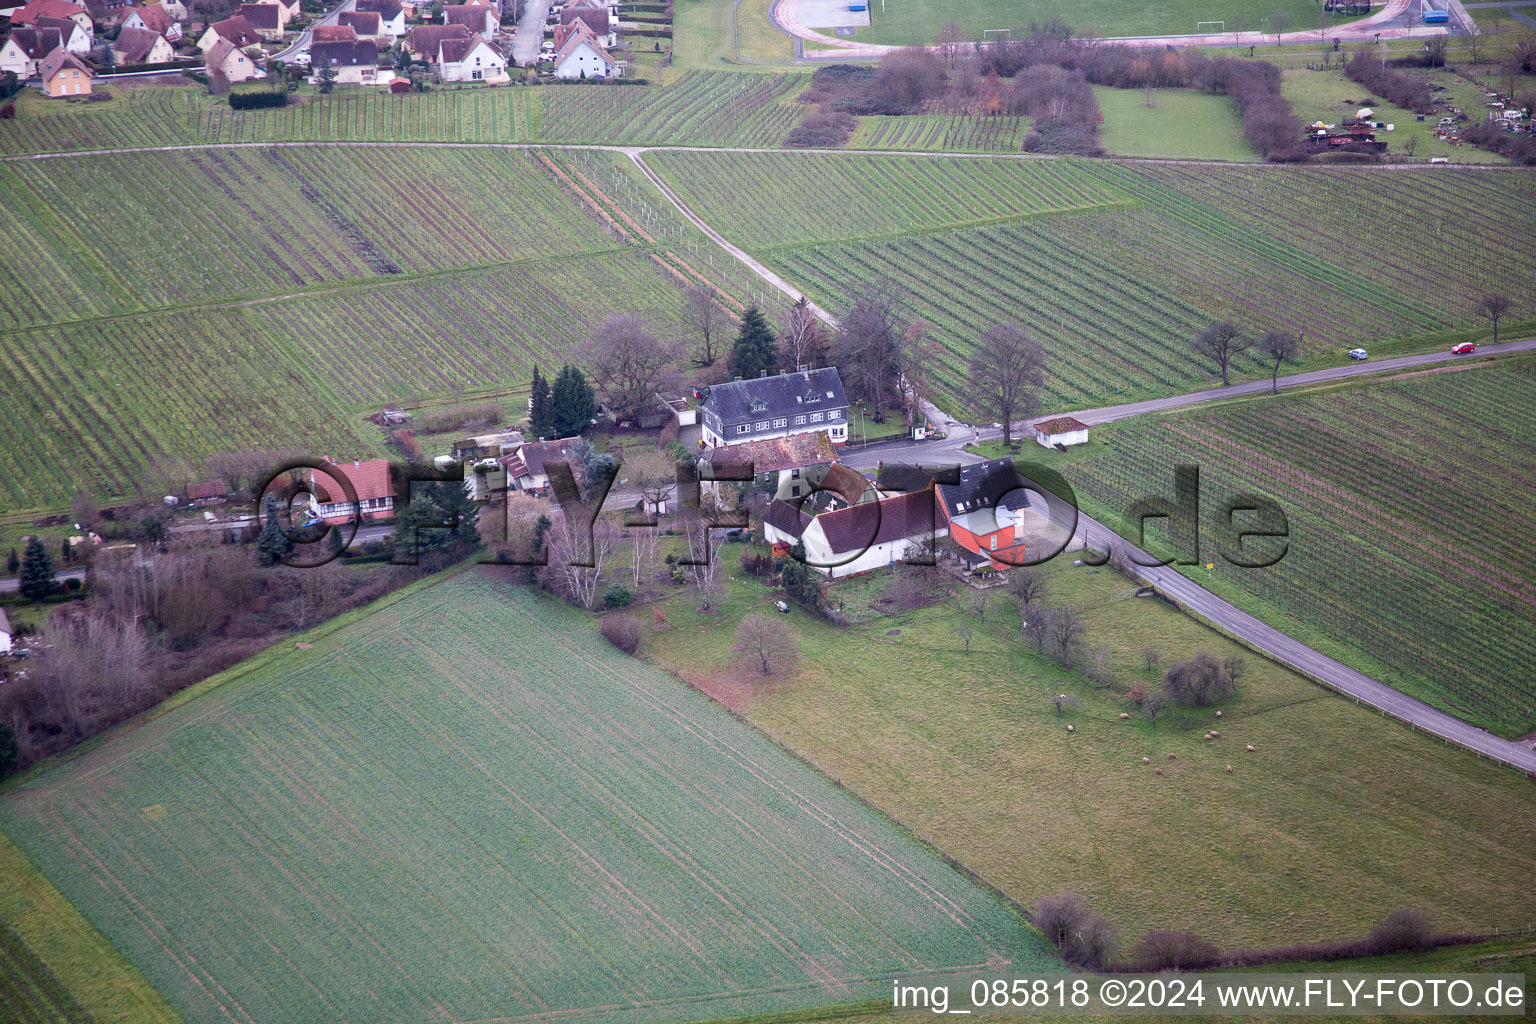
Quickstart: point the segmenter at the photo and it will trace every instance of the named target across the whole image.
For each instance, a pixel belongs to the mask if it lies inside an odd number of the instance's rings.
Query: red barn
[[[1039,515],[1031,510],[1026,485],[1009,457],[963,467],[959,468],[959,484],[938,484],[939,502],[948,525],[949,536],[964,549],[990,560],[992,568],[1006,568],[1025,564],[1026,520]]]

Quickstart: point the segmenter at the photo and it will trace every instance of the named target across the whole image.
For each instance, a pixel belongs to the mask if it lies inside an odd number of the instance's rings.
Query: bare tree
[[[969,619],[963,618],[956,622],[952,628],[952,632],[962,640],[965,654],[969,655],[975,628]]]
[[[584,551],[585,539],[576,536],[573,528],[566,516],[556,512],[547,533],[548,549],[548,564],[539,571],[550,590],[569,601],[589,610],[594,606],[603,568],[617,545],[618,529],[608,520],[600,517],[593,523],[591,549]],[[583,560],[591,562],[586,566],[575,564]]]
[[[1252,341],[1244,338],[1239,327],[1230,321],[1220,320],[1203,329],[1192,343],[1192,352],[1215,361],[1221,373],[1224,386],[1230,384],[1229,371],[1231,360],[1252,346]]]
[[[885,408],[890,405],[903,364],[902,346],[906,331],[902,313],[902,300],[900,288],[890,280],[880,280],[862,289],[840,323],[836,359],[841,378],[852,391],[854,397],[870,403],[874,422],[884,423]]]
[[[1149,693],[1141,700],[1140,709],[1142,713],[1151,723],[1155,729],[1157,717],[1167,704],[1167,700],[1163,695],[1156,693]]]
[[[1084,673],[1095,686],[1101,688],[1109,687],[1113,682],[1113,677],[1110,665],[1110,648],[1105,644],[1099,644],[1092,652],[1084,669]]]
[[[1288,10],[1276,8],[1269,13],[1267,20],[1270,31],[1274,33],[1278,46],[1282,35],[1289,21],[1290,14]]]
[[[1162,659],[1162,652],[1154,646],[1150,646],[1143,647],[1142,658],[1145,669],[1149,672],[1155,672]]]
[[[1068,669],[1072,668],[1074,656],[1079,655],[1086,640],[1087,627],[1075,609],[1070,606],[1062,606],[1053,610],[1048,637],[1049,647],[1051,655]]]
[[[942,27],[938,38],[939,50],[948,68],[953,71],[957,62],[966,43],[965,34],[959,25],[952,20],[946,22]]]
[[[727,525],[733,520],[735,510],[717,494],[700,493],[697,509],[691,509],[683,519],[683,528],[689,556],[685,569],[688,581],[699,597],[702,611],[711,611],[713,597],[718,590],[720,562],[711,531]]]
[[[1014,417],[1031,415],[1041,407],[1036,390],[1044,384],[1044,350],[1022,328],[1014,324],[1000,324],[989,328],[983,335],[970,360],[969,374],[972,393],[983,408],[998,418],[1002,425],[1004,445],[1012,445],[1012,421]]]
[[[922,402],[930,397],[935,386],[944,350],[942,345],[931,335],[928,323],[919,319],[908,326],[903,346],[903,361],[902,382],[909,426],[915,425],[922,415]]]
[[[1209,651],[1199,651],[1192,658],[1171,665],[1164,679],[1164,693],[1171,699],[1185,705],[1204,706],[1229,696],[1235,691],[1235,680],[1224,666]]]
[[[1037,653],[1044,653],[1047,640],[1051,635],[1054,627],[1055,609],[1042,605],[1038,605],[1031,608],[1024,616],[1021,622],[1021,630],[1034,640]]]
[[[888,104],[899,106],[916,113],[926,101],[940,94],[944,86],[944,71],[939,59],[925,48],[913,46],[900,49],[885,56],[878,67],[872,89],[877,96]]]
[[[1262,335],[1258,343],[1258,350],[1265,359],[1272,362],[1272,393],[1278,393],[1278,371],[1282,363],[1299,361],[1301,353],[1300,338],[1296,335],[1284,330],[1269,330]]]
[[[758,611],[743,618],[735,631],[733,650],[742,656],[749,669],[766,676],[789,670],[798,661],[799,653],[794,633],[784,620]]]
[[[1044,600],[1048,592],[1048,586],[1044,573],[1034,566],[1022,566],[1008,572],[1006,578],[1006,591],[1018,601],[1021,614],[1027,618],[1033,606]]]
[[[1476,309],[1478,314],[1491,322],[1493,329],[1493,343],[1498,344],[1498,328],[1500,320],[1508,316],[1513,308],[1513,301],[1504,295],[1496,293],[1490,293],[1482,296],[1478,301]]]
[[[822,323],[811,307],[808,299],[802,296],[797,302],[787,308],[783,314],[778,342],[782,369],[793,371],[801,367],[814,368],[826,362],[828,347],[827,336]]]
[[[1058,693],[1052,697],[1050,702],[1054,708],[1056,716],[1060,717],[1065,711],[1074,711],[1081,707],[1082,701],[1076,694]]]
[[[634,314],[614,314],[595,329],[585,345],[584,354],[592,379],[601,390],[610,409],[617,413],[631,413],[649,404],[658,390],[674,386],[680,381],[676,368],[679,358],[677,346],[661,340],[647,328],[642,318]]]
[[[703,285],[691,285],[684,288],[684,300],[680,316],[685,327],[698,343],[696,358],[700,366],[712,366],[722,353],[716,350],[721,340],[716,336],[727,328],[728,317],[718,301],[713,290]]]

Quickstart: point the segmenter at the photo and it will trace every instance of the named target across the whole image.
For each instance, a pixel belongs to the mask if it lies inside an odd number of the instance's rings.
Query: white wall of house
[[[557,66],[554,73],[555,77],[565,79],[589,78],[613,76],[614,66],[610,63],[605,61],[590,45],[583,41],[573,48]]]
[[[707,423],[702,426],[702,436],[707,447],[727,446],[818,431],[826,432],[834,444],[846,443],[848,435],[848,425],[840,410],[836,410],[840,418],[831,422],[809,423],[809,416],[815,414],[800,414],[795,417],[785,417],[785,427],[767,429],[762,432],[755,431],[731,437],[723,437],[715,432]],[[807,423],[798,425],[793,422],[802,415],[807,418]],[[727,431],[733,429],[726,426]]]
[[[1058,434],[1048,435],[1036,430],[1036,442],[1043,447],[1051,448],[1058,443],[1067,446],[1085,443],[1089,440],[1089,429],[1084,429]]]
[[[17,45],[13,39],[8,38],[0,49],[0,72],[14,72],[20,80],[25,80],[34,76],[37,72],[37,61],[33,60]]]
[[[489,46],[482,43],[473,48],[461,62],[453,63],[444,61],[440,63],[440,74],[444,82],[505,82],[509,80],[506,68],[506,61]]]
[[[818,523],[813,521],[800,540],[805,546],[807,562],[815,569],[831,578],[840,578],[884,567],[901,561],[907,548],[915,540],[926,543],[927,537],[908,538],[872,545],[851,561],[846,561],[853,552],[833,553]],[[845,563],[823,567],[827,563]],[[941,537],[945,531],[936,530]]]

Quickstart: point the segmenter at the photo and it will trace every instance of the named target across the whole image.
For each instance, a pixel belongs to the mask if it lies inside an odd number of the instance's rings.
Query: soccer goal
[[[1216,33],[1218,34],[1224,31],[1224,21],[1197,21],[1196,34]]]
[[[1005,28],[1000,29],[989,29],[983,30],[983,42],[990,42],[999,41],[993,38],[994,35],[1000,35],[1002,41],[1011,41],[1011,29]]]

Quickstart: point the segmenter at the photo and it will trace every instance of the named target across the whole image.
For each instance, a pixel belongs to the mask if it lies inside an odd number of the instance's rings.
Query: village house
[[[348,523],[358,516],[363,523],[392,516],[395,508],[395,494],[387,460],[340,462],[328,459],[328,472],[342,476],[350,483],[356,495],[356,506],[333,478],[320,471],[311,470],[306,485],[311,495],[310,510],[318,518],[330,524]]]
[[[36,23],[39,18],[55,18],[72,20],[90,36],[94,38],[94,26],[91,15],[85,7],[65,0],[31,0],[12,14],[11,21],[12,27],[36,27]]]
[[[614,47],[617,42],[617,34],[614,30],[614,24],[605,5],[568,5],[559,13],[559,25],[556,30],[555,43],[557,50],[565,41],[560,32],[560,28],[567,28],[577,21],[584,23],[603,47]]]
[[[379,55],[377,47],[371,42],[360,40],[356,42],[331,42],[312,45],[310,50],[311,66],[315,72],[310,79],[312,83],[319,83],[319,72],[322,67],[328,67],[336,72],[335,84],[375,85],[388,83],[394,76],[393,70],[379,68]]]
[[[0,655],[8,655],[13,651],[12,639],[12,628],[5,611],[3,607],[0,607]]]
[[[444,40],[441,44],[438,59],[439,74],[444,82],[474,82],[503,83],[510,81],[505,58],[477,35],[468,38]]]
[[[242,50],[258,45],[262,39],[244,16],[236,15],[212,24],[197,42],[197,48],[206,54],[221,39],[226,40]]]
[[[541,494],[547,493],[550,486],[549,465],[558,462],[571,464],[570,454],[579,438],[567,438],[558,440],[525,443],[515,453],[503,457],[500,461],[506,472],[506,486],[510,489],[529,491]]]
[[[934,490],[930,488],[879,500],[865,501],[812,516],[788,501],[773,501],[765,514],[764,538],[780,552],[798,543],[804,545],[806,564],[831,578],[840,578],[893,565],[906,559],[913,548],[932,549],[938,537],[944,536],[944,527],[936,512]]]
[[[40,61],[38,75],[42,80],[44,92],[50,97],[59,98],[90,94],[92,90],[93,71],[78,58],[60,46]]]
[[[1089,426],[1070,416],[1062,416],[1038,422],[1033,425],[1033,429],[1037,443],[1044,447],[1062,450],[1070,446],[1086,443],[1089,439]]]
[[[268,42],[276,42],[282,39],[287,25],[286,8],[277,3],[250,3],[239,6],[238,13],[262,39]]]
[[[701,405],[702,443],[707,447],[739,444],[754,440],[818,431],[825,432],[834,444],[846,444],[848,433],[846,414],[849,405],[836,367],[802,370],[744,381],[735,381],[711,387]]]
[[[74,20],[45,17],[39,17],[34,24],[37,30],[57,30],[62,47],[79,56],[88,55],[93,46],[93,36],[79,26]]]
[[[461,5],[447,5],[443,7],[444,25],[462,25],[488,42],[493,38],[499,22],[496,9],[491,6],[475,3]]]
[[[353,43],[358,41],[356,33],[351,26],[341,25],[315,25],[311,31],[311,44],[333,42],[344,42]]]
[[[197,508],[209,505],[219,505],[225,502],[230,492],[228,484],[222,480],[209,480],[189,484],[186,490],[186,494],[189,507]]]
[[[164,4],[151,4],[146,6],[131,8],[122,21],[122,28],[147,29],[163,36],[169,41],[174,42],[182,37],[182,28],[180,22],[175,19]]]
[[[559,44],[553,63],[553,73],[555,77],[565,79],[591,79],[617,77],[621,70],[615,60],[603,47],[591,30],[581,20],[558,28],[565,37],[563,44]]]
[[[958,467],[958,484],[937,484],[940,505],[949,538],[974,557],[967,560],[973,565],[999,569],[1028,564],[1027,551],[1039,545],[1049,528],[1049,521],[1032,507],[1026,484],[1010,457]]]
[[[375,42],[382,40],[388,41],[382,31],[381,20],[377,12],[366,12],[350,11],[339,14],[337,24],[351,27],[359,40],[364,40]]]
[[[819,431],[709,449],[700,460],[701,476],[718,480],[736,479],[750,473],[756,481],[773,487],[774,497],[787,500],[798,499],[810,494],[837,460],[827,433]]]
[[[405,21],[406,17],[405,10],[397,0],[357,0],[354,10],[358,12],[378,14],[380,21],[380,32],[393,41],[406,33]]]
[[[450,39],[465,39],[475,35],[467,27],[460,25],[425,25],[412,28],[407,37],[406,47],[417,59],[435,61],[439,59],[441,42]]]
[[[62,45],[58,29],[42,29],[23,27],[14,29],[0,49],[0,72],[11,72],[24,81],[37,75],[40,61]]]
[[[175,55],[174,49],[162,35],[149,29],[125,28],[120,31],[117,40],[113,42],[111,48],[114,59],[118,65],[136,65],[166,63],[172,61]]]
[[[226,39],[219,39],[205,55],[204,62],[205,70],[211,75],[222,75],[230,84],[250,80],[256,76],[258,70],[254,61],[242,50]]]

